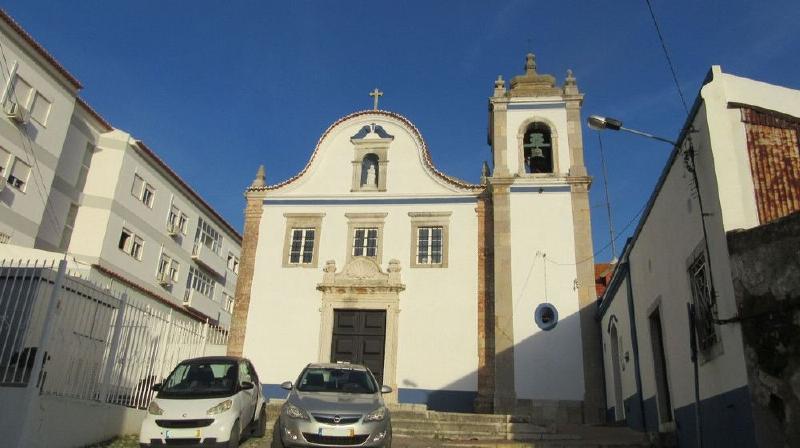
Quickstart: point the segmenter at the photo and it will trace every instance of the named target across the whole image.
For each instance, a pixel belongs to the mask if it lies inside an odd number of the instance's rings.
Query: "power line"
[[[646,0],[647,5],[659,40],[675,85],[682,104],[685,111],[688,115],[689,111],[687,103],[680,86],[674,66],[667,48],[665,40],[662,34],[650,0]]]

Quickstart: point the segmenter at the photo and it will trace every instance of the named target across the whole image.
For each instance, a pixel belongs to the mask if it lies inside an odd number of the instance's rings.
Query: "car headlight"
[[[154,399],[149,405],[147,409],[149,414],[154,415],[162,415],[164,411],[158,405]]]
[[[232,400],[228,399],[228,400],[223,401],[212,407],[207,410],[207,415],[213,415],[221,413],[226,411],[230,409],[232,405]]]
[[[306,420],[310,420],[310,419],[306,411],[290,403],[287,403],[286,408],[286,413],[290,418]]]
[[[387,412],[385,407],[381,407],[368,414],[364,418],[364,422],[377,421],[382,421],[386,418]]]

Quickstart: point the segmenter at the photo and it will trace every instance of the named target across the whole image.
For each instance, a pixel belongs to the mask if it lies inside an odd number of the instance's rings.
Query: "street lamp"
[[[702,197],[695,164],[695,152],[691,136],[693,130],[690,125],[687,134],[688,147],[684,150],[684,163],[688,171],[692,174],[693,182],[697,196],[703,232],[705,254],[708,265],[709,285],[709,293],[712,300],[716,301],[716,293],[714,283],[705,217],[708,215],[704,212]],[[699,381],[699,374],[695,328],[697,315],[694,304],[687,302],[690,330],[690,341],[695,381],[695,415],[698,447],[702,447],[702,426],[700,416]],[[591,114],[587,120],[587,125],[594,130],[606,130],[623,131],[667,143],[679,151],[681,146],[677,142],[645,132],[623,127],[620,120]],[[709,318],[715,323],[723,323],[723,321],[718,321],[712,314]]]

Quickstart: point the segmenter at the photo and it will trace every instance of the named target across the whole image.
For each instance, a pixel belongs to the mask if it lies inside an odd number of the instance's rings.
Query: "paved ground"
[[[431,440],[415,440],[407,438],[402,438],[396,437],[393,441],[393,448],[428,448],[441,447],[445,441]],[[86,448],[138,448],[138,438],[135,434],[118,438],[114,440],[99,444],[92,445]],[[244,441],[241,445],[242,448],[269,448],[271,444],[271,437],[266,437],[262,439],[250,438]],[[482,447],[487,446],[482,443]]]

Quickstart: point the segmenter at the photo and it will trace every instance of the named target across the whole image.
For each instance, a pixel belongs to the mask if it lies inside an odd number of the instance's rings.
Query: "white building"
[[[627,421],[627,425],[652,432],[675,433],[680,446],[696,446],[695,379],[691,356],[690,325],[687,304],[693,303],[697,310],[697,341],[699,348],[699,400],[704,446],[757,446],[757,434],[751,402],[740,321],[744,318],[737,309],[726,232],[758,226],[800,209],[800,156],[797,137],[800,126],[800,92],[724,73],[719,66],[712,66],[682,132],[633,237],[629,241],[599,308],[603,338],[608,418]],[[706,242],[691,173],[687,170],[684,155],[691,143],[696,153],[696,167],[708,235]]]
[[[432,409],[508,412],[546,407],[566,421],[597,421],[602,412],[599,337],[594,319],[593,268],[588,200],[589,178],[584,167],[580,125],[580,105],[583,99],[570,72],[563,86],[556,86],[553,76],[537,74],[533,55],[528,55],[525,74],[514,78],[508,91],[499,78],[492,97],[489,138],[492,146],[493,174],[484,169],[484,182],[477,186],[446,176],[432,165],[429,149],[419,131],[405,116],[377,109],[357,112],[341,117],[324,132],[302,173],[274,185],[265,185],[263,170],[249,189],[240,280],[229,352],[245,354],[257,364],[268,395],[283,396],[278,384],[293,379],[307,363],[318,361],[352,361],[367,364],[381,381],[398,392],[388,399],[406,403],[425,403]]]
[[[4,12],[0,11],[0,47],[3,51],[0,103],[4,111],[0,122],[0,243],[66,253],[92,268],[93,276],[106,277],[171,307],[187,311],[197,319],[217,321],[224,325],[229,324],[238,270],[241,238],[237,231],[229,224],[147,146],[124,131],[114,128],[77,96],[81,84]]]

